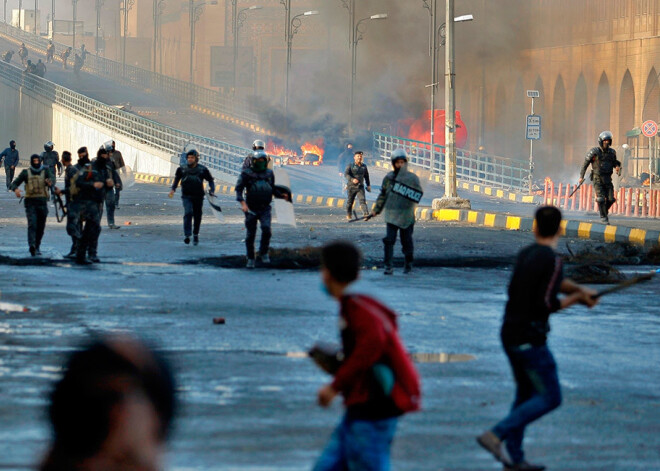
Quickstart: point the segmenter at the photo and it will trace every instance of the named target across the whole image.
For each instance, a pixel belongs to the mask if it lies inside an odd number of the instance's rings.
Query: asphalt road
[[[320,291],[317,270],[263,268],[251,271],[241,268],[244,233],[240,211],[230,196],[219,196],[227,218],[223,225],[205,210],[200,247],[183,245],[180,200],[167,198],[165,186],[138,185],[124,192],[117,220],[122,229],[102,231],[100,245],[101,264],[80,268],[60,258],[70,244],[62,224],[49,217],[41,260],[31,259],[27,253],[24,212],[11,193],[0,192],[0,265],[1,301],[30,305],[31,312],[0,313],[0,469],[28,469],[43,455],[49,435],[45,413],[48,392],[61,373],[62,358],[92,331],[133,331],[157,344],[175,366],[181,408],[175,423],[167,470],[309,470],[341,415],[340,403],[325,411],[315,405],[315,392],[329,378],[298,354],[318,340],[337,340],[336,304]],[[384,277],[378,267],[382,251],[383,222],[379,218],[363,224],[346,224],[340,209],[297,206],[297,228],[274,225],[273,249],[311,247],[339,237],[354,240],[365,253],[366,266],[356,290],[373,294],[397,310],[403,339],[413,353],[467,353],[476,359],[460,363],[417,363],[423,378],[423,411],[401,419],[393,450],[393,470],[491,470],[502,469],[474,443],[474,437],[505,414],[514,395],[509,369],[499,344],[498,332],[513,255],[532,237],[527,233],[484,229],[457,224],[417,223],[415,230],[417,257],[429,264],[404,277],[399,268],[393,277]],[[562,407],[530,428],[526,442],[529,459],[546,463],[550,470],[655,470],[660,460],[660,379],[658,372],[660,322],[659,279],[606,298],[592,311],[576,306],[554,317],[550,343],[559,365],[564,401]],[[590,246],[589,241],[568,241],[575,249]],[[212,317],[225,316],[226,325],[212,325]],[[632,273],[645,267],[622,267]],[[481,262],[468,268],[469,260]]]

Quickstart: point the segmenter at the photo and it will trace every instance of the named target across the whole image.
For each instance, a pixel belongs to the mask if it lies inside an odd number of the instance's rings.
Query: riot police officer
[[[363,151],[356,151],[354,155],[354,162],[348,165],[344,170],[344,174],[346,179],[347,189],[347,199],[346,203],[347,217],[350,221],[352,217],[353,205],[357,196],[363,216],[367,216],[369,212],[366,202],[365,191],[365,185],[367,191],[371,192],[370,178],[367,167],[363,162]]]
[[[617,160],[616,151],[612,148],[613,134],[609,131],[602,131],[598,137],[598,147],[593,147],[588,153],[581,169],[580,176],[580,184],[584,181],[585,174],[588,167],[592,166],[592,178],[601,220],[605,224],[609,224],[608,213],[609,208],[616,202],[614,195],[614,189],[612,179],[612,174],[615,169],[620,176],[621,168],[621,163]]]
[[[415,219],[415,209],[424,194],[419,178],[407,168],[408,157],[406,152],[401,149],[395,149],[391,155],[391,159],[393,170],[387,174],[383,180],[380,193],[371,216],[375,216],[384,211],[386,226],[386,236],[383,240],[384,246],[384,275],[393,275],[392,257],[398,231],[402,244],[402,251],[405,257],[404,273],[411,273],[414,253],[413,234]]]
[[[41,161],[45,168],[49,169],[54,176],[60,176],[62,172],[62,164],[61,164],[58,152],[54,150],[54,143],[51,141],[49,141],[44,144],[44,152],[41,153],[40,157]],[[55,172],[57,167],[57,173]],[[53,180],[53,184],[55,183]]]
[[[265,145],[264,141],[260,140],[254,140],[252,146],[252,152],[246,156],[243,162],[242,169],[247,169],[251,168],[252,164],[252,160],[255,153],[259,151],[265,151]]]

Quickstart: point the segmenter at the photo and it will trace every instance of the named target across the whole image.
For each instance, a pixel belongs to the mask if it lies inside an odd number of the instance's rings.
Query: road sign
[[[658,125],[655,121],[651,120],[648,120],[643,123],[642,128],[642,132],[644,136],[650,138],[655,136],[658,132]]]
[[[538,90],[527,90],[527,97],[530,98],[539,98],[540,96],[540,94]]]
[[[541,131],[541,116],[537,115],[527,115],[526,134],[526,140],[540,140],[542,132]]]

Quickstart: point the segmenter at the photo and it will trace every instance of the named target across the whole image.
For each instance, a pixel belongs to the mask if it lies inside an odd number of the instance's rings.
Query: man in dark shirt
[[[542,471],[546,468],[542,465],[534,465],[525,461],[522,443],[526,426],[559,406],[561,402],[561,394],[555,361],[546,343],[547,335],[550,329],[548,320],[551,313],[578,303],[591,307],[598,302],[593,297],[596,292],[563,278],[562,260],[554,251],[560,236],[561,213],[556,207],[546,206],[536,212],[535,243],[525,248],[519,253],[508,291],[509,299],[507,303],[501,333],[501,340],[512,369],[517,388],[514,402],[508,416],[477,438],[478,443],[505,465],[505,469]],[[510,462],[504,454],[501,446],[505,440]],[[557,298],[559,292],[567,295],[562,298]]]
[[[370,179],[367,167],[363,162],[363,151],[356,151],[354,155],[354,162],[349,164],[345,169],[344,173],[347,183],[347,200],[346,205],[347,215],[347,219],[352,219],[352,213],[354,201],[357,196],[364,217],[370,213],[366,203],[365,190],[365,183],[367,191],[371,191]]]
[[[184,228],[184,243],[189,245],[191,236],[193,236],[193,244],[198,246],[199,240],[199,234],[202,217],[202,211],[205,193],[203,183],[205,179],[208,183],[209,194],[213,196],[215,189],[215,185],[214,180],[208,168],[203,165],[199,164],[199,153],[196,149],[192,149],[187,152],[187,164],[178,168],[175,174],[175,178],[168,197],[172,198],[180,182],[182,189],[182,200],[184,208],[183,224]]]

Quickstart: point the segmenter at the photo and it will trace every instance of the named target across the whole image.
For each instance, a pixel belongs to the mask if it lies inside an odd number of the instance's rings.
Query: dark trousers
[[[32,247],[39,248],[44,234],[48,212],[48,207],[46,201],[28,201],[26,198],[25,203],[25,210],[28,224],[27,233],[29,246]]]
[[[405,257],[406,264],[413,261],[414,248],[413,239],[414,223],[407,228],[404,229],[389,223],[387,223],[386,230],[386,236],[383,240],[385,251],[385,258],[384,263],[386,267],[392,266],[393,249],[396,242],[397,232],[399,232],[402,246],[402,251]]]
[[[510,363],[516,384],[516,395],[509,415],[494,427],[493,431],[501,440],[505,441],[508,453],[514,463],[519,463],[525,459],[522,445],[526,426],[559,406],[562,400],[556,364],[552,354],[547,346],[533,346],[528,343],[517,347],[505,346],[504,348]]]
[[[115,187],[114,196],[115,207],[119,207],[119,203],[121,190],[116,188]]]
[[[609,208],[613,205],[616,200],[614,194],[614,187],[611,179],[595,178],[594,181],[594,189],[596,194],[596,198],[599,208],[600,217],[607,217]]]
[[[107,220],[108,226],[115,225],[115,220],[114,216],[115,210],[115,200],[114,189],[107,189],[105,195],[104,202],[100,206],[100,217],[102,220],[103,214],[103,205],[105,204],[107,211]]]
[[[364,216],[369,214],[368,208],[366,202],[365,190],[364,187],[349,186],[347,192],[348,197],[347,198],[346,206],[347,214],[351,216],[355,199],[357,195],[360,206],[362,212]]]
[[[195,235],[199,234],[202,217],[202,210],[204,199],[203,197],[196,198],[186,197],[182,197],[182,200],[184,208],[183,224],[185,237],[189,237],[194,234]]]
[[[78,220],[71,227],[77,229],[76,238],[78,240],[77,251],[77,257],[80,259],[84,258],[87,252],[91,256],[97,256],[98,241],[101,231],[100,223],[101,219],[100,208],[103,204],[96,201],[90,200],[84,200],[79,202]]]
[[[11,168],[10,166],[5,166],[6,178],[6,186],[8,190],[14,178],[15,172],[15,168]]]
[[[82,230],[80,216],[80,204],[76,201],[67,201],[67,221],[66,228],[67,234],[71,237],[72,241],[72,252],[76,248],[78,241],[82,235]]]
[[[271,228],[271,208],[270,206],[265,209],[260,211],[250,211],[245,214],[245,226],[247,230],[247,233],[245,241],[246,245],[248,259],[255,259],[255,254],[254,243],[255,243],[257,228],[257,222],[260,222],[261,226],[261,236],[259,252],[262,255],[268,254],[270,240],[272,235]]]

